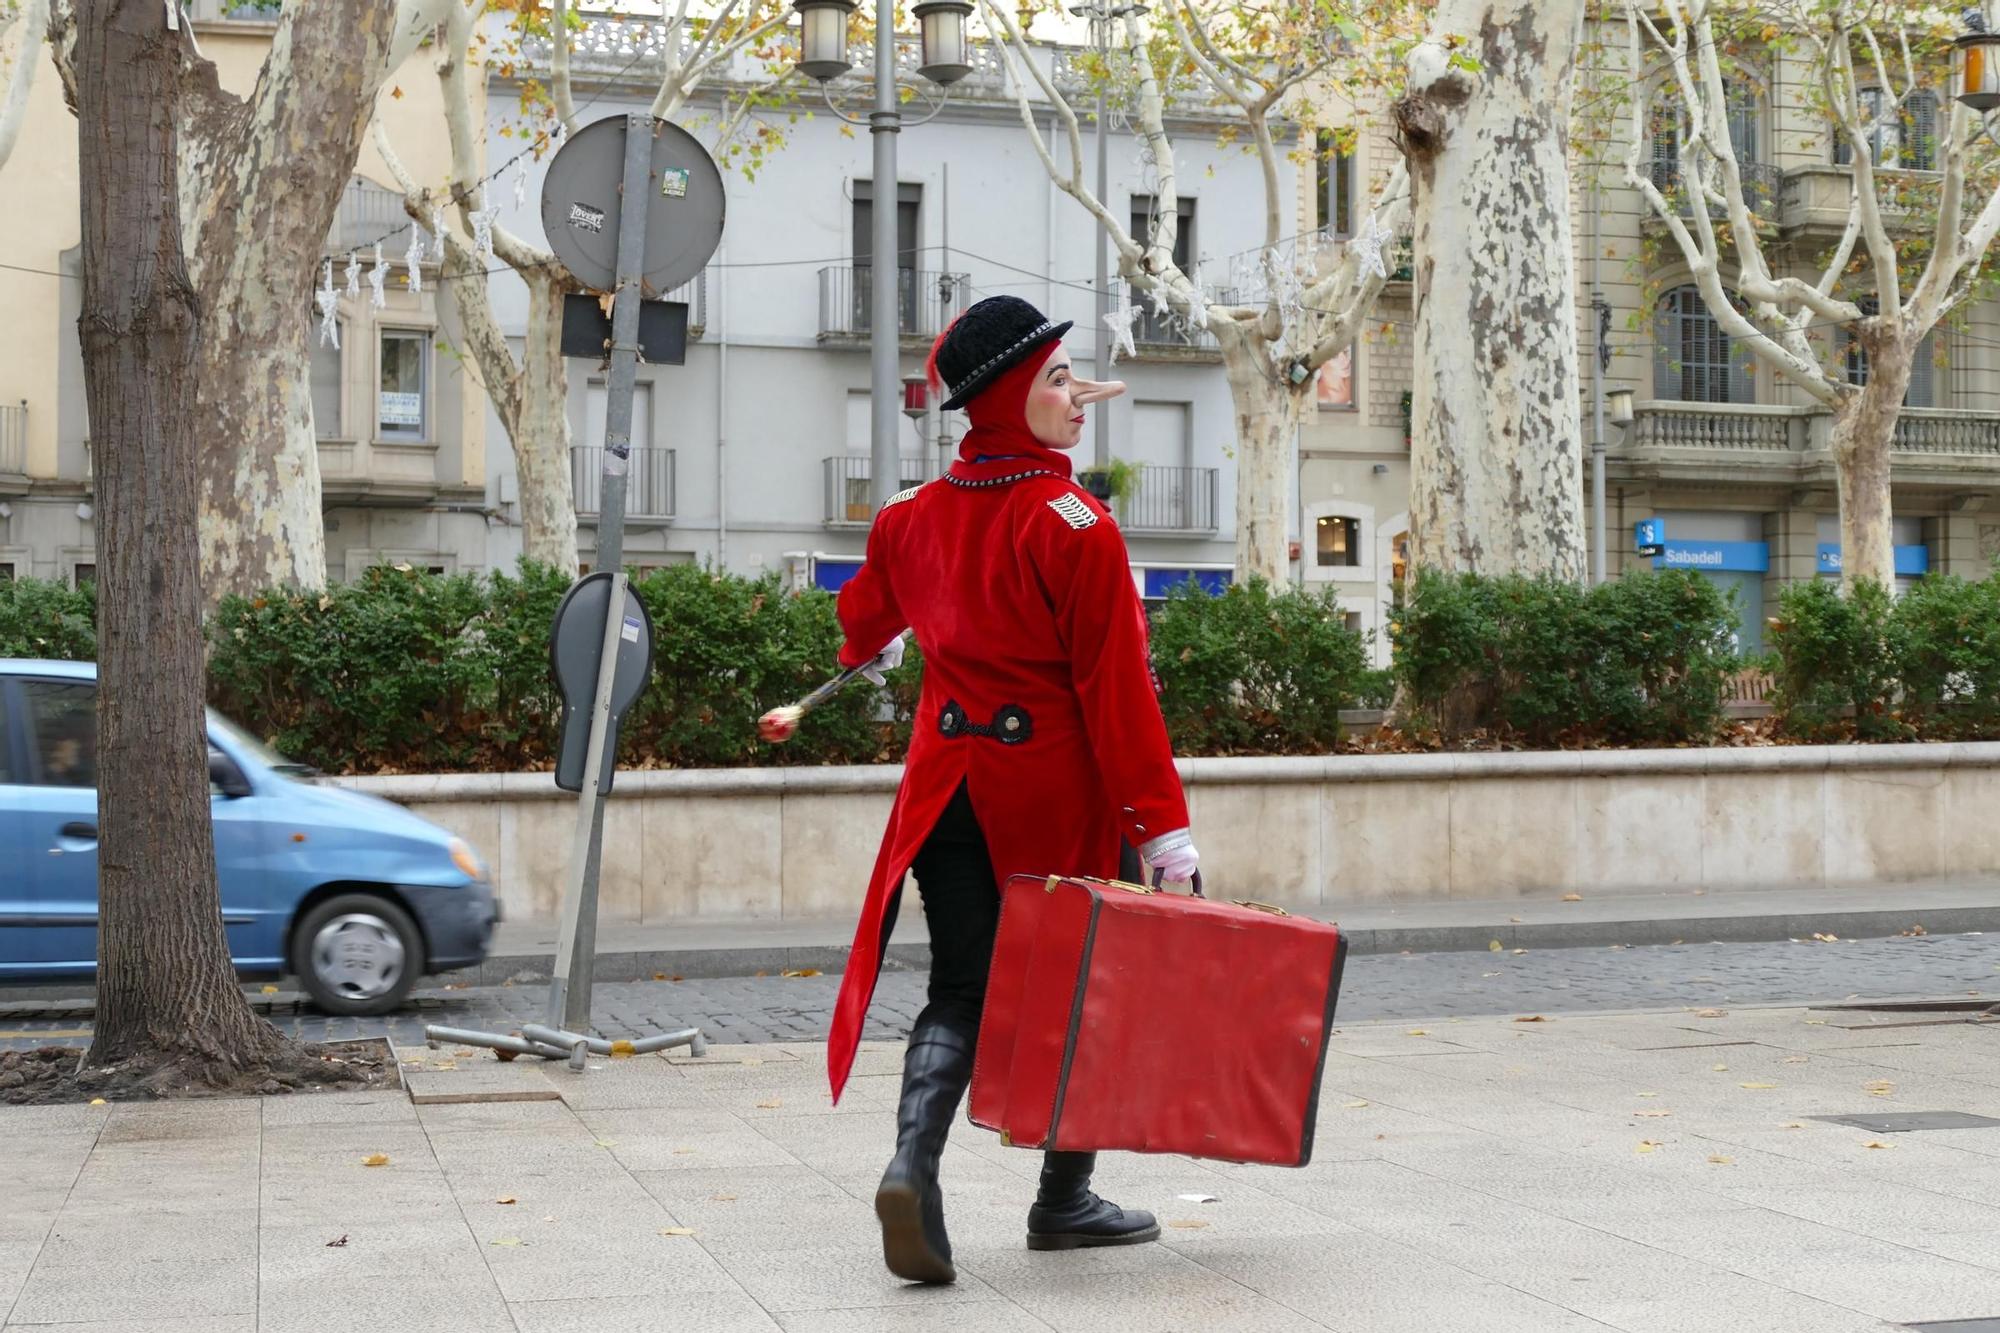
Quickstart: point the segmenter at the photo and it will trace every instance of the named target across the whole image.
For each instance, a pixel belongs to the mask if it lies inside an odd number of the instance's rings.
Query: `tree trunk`
[[[1218,333],[1236,424],[1236,531],[1234,579],[1241,584],[1256,576],[1277,585],[1287,582],[1289,565],[1288,532],[1292,447],[1299,424],[1300,397],[1268,370],[1267,345],[1259,338],[1254,323],[1224,324]]]
[[[191,267],[204,310],[197,409],[202,424],[201,533],[204,590],[211,601],[272,586],[321,587],[327,581],[320,478],[311,409],[307,342],[312,290],[327,235],[388,71],[397,18],[394,0],[317,0],[285,6],[255,92],[241,104],[220,91],[212,66],[200,70],[200,98],[190,98],[181,125],[200,128],[202,140],[187,166],[199,204]],[[392,258],[408,239],[394,237]]]
[[[182,251],[176,175],[180,53],[157,0],[84,0],[78,5],[77,46],[83,271],[80,335],[96,474],[99,610],[100,912],[96,1016],[87,1069],[177,1069],[210,1081],[268,1058],[287,1043],[252,1014],[235,980],[219,905],[207,777],[196,494],[195,432],[200,306]]]
[[[518,381],[518,414],[508,429],[516,464],[523,526],[524,556],[574,576],[578,568],[577,522],[572,485],[570,430],[567,412],[567,364],[560,350],[560,332],[565,292],[562,283],[532,271],[522,273],[529,292],[529,311]]]
[[[1891,487],[1893,435],[1912,370],[1910,352],[1877,346],[1870,349],[1870,381],[1857,393],[1848,393],[1836,404],[1830,439],[1838,486],[1843,592],[1851,593],[1861,581],[1873,581],[1886,590],[1895,588]]]
[[[1410,521],[1412,566],[1449,572],[1546,574],[1580,580],[1585,572],[1579,384],[1567,136],[1575,53],[1581,37],[1583,10],[1578,0],[1446,0],[1438,7],[1431,37],[1411,52],[1409,92],[1394,108],[1413,188],[1415,326]],[[1461,37],[1477,71],[1454,66],[1444,39]]]

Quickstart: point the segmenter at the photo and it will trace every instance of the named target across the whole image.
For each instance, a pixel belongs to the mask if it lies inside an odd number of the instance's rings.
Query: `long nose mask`
[[[1126,392],[1127,386],[1123,381],[1091,381],[1073,376],[1071,383],[1073,403],[1079,407],[1117,398]]]

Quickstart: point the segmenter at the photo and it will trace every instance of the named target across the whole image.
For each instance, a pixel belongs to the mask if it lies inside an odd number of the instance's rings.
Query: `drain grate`
[[[1876,1133],[1895,1133],[1919,1131],[1987,1128],[2000,1127],[2000,1119],[1960,1112],[1944,1111],[1806,1117],[1811,1119],[1854,1127]],[[1976,1321],[1965,1326],[1965,1333],[1980,1333],[1990,1327],[1990,1333],[2000,1333],[2000,1322],[1983,1323]],[[1927,1328],[1955,1330],[1957,1326],[1949,1324],[1912,1326]]]

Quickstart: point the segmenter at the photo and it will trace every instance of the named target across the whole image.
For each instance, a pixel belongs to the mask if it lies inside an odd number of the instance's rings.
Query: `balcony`
[[[662,299],[687,305],[688,309],[687,337],[691,341],[698,340],[705,331],[706,319],[706,270],[682,285],[665,293]]]
[[[1622,475],[1664,481],[1686,480],[1816,484],[1832,482],[1834,472],[1830,450],[1831,414],[1818,408],[1649,401],[1636,404],[1633,424],[1625,428],[1623,447],[1616,450]],[[2000,414],[1959,410],[1906,408],[1900,415],[1893,438],[1893,470],[1898,483],[1950,485],[1974,478],[1988,480],[2000,466]]]
[[[899,337],[919,350],[928,351],[931,341],[970,304],[970,275],[899,269],[897,314]],[[847,267],[830,267],[819,270],[819,341],[826,343],[854,345],[866,341],[872,330],[872,268],[866,265]]]
[[[627,523],[663,524],[672,520],[675,512],[675,450],[665,448],[637,447],[630,450],[625,509]],[[571,450],[571,475],[574,506],[579,520],[597,518],[601,512],[604,450],[602,446],[573,446]]]
[[[1848,218],[1853,185],[1852,168],[1842,165],[1820,165],[1789,169],[1784,176],[1779,222],[1784,233],[1833,240],[1843,234]],[[1878,169],[1876,180],[1885,225],[1893,232],[1929,231],[1930,225],[1924,211],[1940,186],[1937,173]]]
[[[1132,327],[1134,351],[1129,360],[1154,361],[1216,362],[1220,359],[1219,344],[1213,333],[1206,329],[1190,330],[1171,316],[1157,313],[1148,298],[1135,291],[1130,295],[1136,315]],[[1223,289],[1206,291],[1205,298],[1210,304],[1229,305],[1239,304],[1242,298],[1237,291]]]
[[[1774,165],[1752,162],[1740,162],[1739,167],[1746,203],[1754,215],[1763,220],[1773,220],[1777,216],[1779,195],[1783,186],[1783,173]],[[1692,193],[1684,188],[1679,161],[1656,159],[1650,162],[1650,177],[1653,185],[1667,196],[1680,215],[1687,216],[1691,211]],[[1727,218],[1726,210],[1712,203],[1708,207],[1709,216],[1718,219]]]
[[[1132,493],[1114,501],[1112,508],[1121,527],[1130,534],[1210,534],[1217,530],[1218,469],[1210,468],[1148,465],[1140,468],[1138,482]]]
[[[871,523],[874,512],[872,497],[872,459],[855,454],[824,458],[824,524],[833,528],[866,527]],[[929,458],[904,456],[901,460],[901,476],[897,489],[901,490],[922,484],[940,474],[938,464]]]
[[[15,483],[25,486],[28,409],[27,401],[23,399],[17,404],[0,404],[0,485]]]

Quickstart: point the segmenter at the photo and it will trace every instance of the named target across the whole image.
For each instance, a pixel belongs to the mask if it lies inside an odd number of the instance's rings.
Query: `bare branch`
[[[9,31],[16,26],[20,28],[13,60],[0,68],[0,88],[4,88],[4,97],[0,97],[0,166],[8,160],[25,119],[28,100],[49,26],[49,0],[25,0],[25,5],[0,31],[0,43],[4,43]]]
[[[759,24],[745,29],[720,46],[703,53],[710,45],[720,20],[716,19],[683,66],[679,66],[678,79],[671,72],[664,78],[651,112],[658,119],[671,119],[679,113],[696,90],[709,76],[713,70],[786,26],[789,10],[781,7]],[[788,72],[775,82],[782,83],[791,76]]]
[[[555,114],[567,133],[574,134],[579,128],[573,92],[571,65],[571,39],[568,23],[568,0],[552,0],[551,17],[551,95]]]

